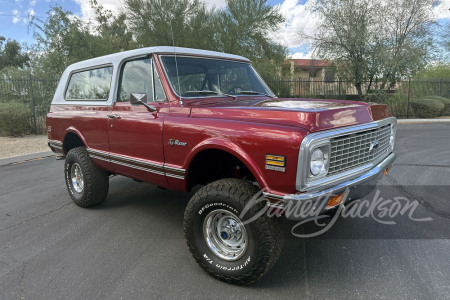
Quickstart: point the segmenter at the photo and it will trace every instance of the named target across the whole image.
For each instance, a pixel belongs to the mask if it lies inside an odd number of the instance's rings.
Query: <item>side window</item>
[[[153,101],[152,69],[152,64],[150,58],[145,58],[126,62],[122,68],[121,76],[117,101],[125,102],[126,101],[130,101],[130,93],[145,93],[147,96],[147,101]]]
[[[155,91],[155,101],[165,101],[167,100],[161,84],[160,78],[156,69],[154,65],[153,66],[154,81]]]
[[[65,95],[65,100],[95,100],[99,101],[108,99],[110,90],[113,69],[111,66],[99,68],[73,73],[70,78],[69,83]]]

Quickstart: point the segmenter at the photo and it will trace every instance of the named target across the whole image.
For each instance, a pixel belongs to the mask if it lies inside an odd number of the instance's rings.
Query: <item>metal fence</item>
[[[446,108],[442,110],[442,114],[449,114],[448,103],[446,99],[450,99],[450,78],[444,79],[420,80],[408,80],[399,82],[387,91],[380,81],[362,82],[361,88],[363,92],[362,98],[359,96],[356,88],[352,82],[344,81],[328,81],[321,79],[314,78],[306,79],[299,78],[298,80],[268,80],[267,83],[275,94],[279,97],[286,98],[304,98],[352,100],[383,103],[388,105],[392,114],[400,118],[423,117],[423,114],[416,108],[419,102],[425,102],[430,103],[434,101],[443,101]]]
[[[24,78],[0,78],[0,103],[11,102],[11,101],[25,104],[30,107],[32,114],[29,119],[29,129],[30,133],[46,133],[45,118],[49,110],[52,99],[58,83],[58,79],[46,78],[34,78],[31,74]]]
[[[343,81],[327,81],[320,79],[299,79],[297,80],[268,80],[267,83],[278,97],[287,98],[312,98],[358,100],[383,103],[387,104],[392,114],[400,118],[417,117],[423,117],[418,111],[416,103],[421,101],[426,102],[439,101],[444,102],[445,107],[440,114],[450,116],[450,79],[419,80],[410,80],[399,82],[391,90],[387,91],[383,88],[380,82],[363,82],[362,91],[367,91],[370,83],[369,92],[365,92],[361,99],[355,87],[351,82]],[[58,79],[48,78],[36,78],[30,74],[27,78],[0,78],[0,104],[12,101],[23,103],[29,106],[32,112],[29,121],[30,133],[46,133],[45,117],[49,110],[53,95],[58,83]],[[441,97],[436,101],[435,96]]]

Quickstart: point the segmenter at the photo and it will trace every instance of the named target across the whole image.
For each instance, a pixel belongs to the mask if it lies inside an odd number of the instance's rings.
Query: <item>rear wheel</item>
[[[100,204],[106,198],[109,187],[109,178],[107,172],[96,167],[90,158],[88,153],[84,147],[78,147],[70,150],[67,154],[65,160],[65,175],[66,185],[70,195],[75,204],[81,207],[88,207]]]
[[[263,210],[265,204],[261,202],[255,203],[243,217],[241,214],[249,200],[259,191],[252,183],[237,179],[224,179],[209,184],[201,189],[192,197],[185,211],[184,224],[184,233],[190,250],[196,260],[204,270],[214,277],[223,281],[235,284],[247,284],[257,280],[266,274],[277,260],[281,251],[283,242],[283,233],[280,220],[263,214],[250,223],[245,222]]]

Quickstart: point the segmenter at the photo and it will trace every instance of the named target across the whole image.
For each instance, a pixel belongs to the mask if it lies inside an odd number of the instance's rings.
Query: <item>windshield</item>
[[[264,95],[274,97],[273,93],[262,80],[250,64],[238,62],[214,59],[200,58],[177,56],[162,56],[162,61],[172,86],[177,95],[184,97],[208,97],[216,95],[234,96],[245,95]]]

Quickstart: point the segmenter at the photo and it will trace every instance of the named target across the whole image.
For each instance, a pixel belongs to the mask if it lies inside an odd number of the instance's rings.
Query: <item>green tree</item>
[[[91,58],[131,49],[136,48],[136,44],[133,40],[132,35],[126,24],[126,15],[122,13],[115,15],[110,11],[105,9],[94,0],[89,3],[94,10],[94,21],[84,21],[74,15],[69,11],[57,5],[51,8],[47,13],[47,17],[45,20],[34,18],[31,23],[37,43],[35,48],[34,65],[36,72],[39,70],[46,74],[54,74],[57,76],[61,74],[67,66],[73,63]]]
[[[433,66],[429,66],[427,67],[416,75],[416,78],[421,79],[450,79],[450,63],[446,64],[441,64]]]
[[[196,0],[125,0],[125,5],[127,12],[127,20],[135,37],[139,47],[172,45],[186,47],[208,49],[213,49],[214,47],[212,40],[213,34],[211,27],[211,20],[212,12],[208,11],[203,2]]]
[[[34,36],[37,42],[34,59],[35,65],[35,69],[40,69],[45,73],[60,75],[67,66],[78,61],[98,56],[102,54],[100,50],[102,45],[99,37],[92,35],[89,31],[89,26],[73,15],[71,12],[64,9],[60,6],[56,5],[47,12],[47,18],[43,20],[35,18],[31,21],[31,25],[34,31]]]
[[[133,36],[127,25],[127,16],[124,11],[116,15],[109,10],[106,9],[95,0],[91,0],[89,5],[94,9],[96,34],[99,35],[102,42],[102,52],[106,54],[129,50],[137,48],[137,43],[133,40]]]
[[[255,67],[263,77],[272,79],[280,73],[282,64],[287,55],[287,48],[275,42],[270,38],[270,34],[277,30],[284,19],[277,9],[267,3],[267,0],[228,0],[226,8],[217,12],[214,17],[214,40],[215,50],[241,55],[247,57],[252,60]]]
[[[267,0],[227,0],[227,5],[224,9],[212,11],[207,10],[204,3],[198,0],[126,0],[125,4],[129,23],[137,42],[141,46],[172,45],[218,51],[241,55],[250,58],[262,76],[270,78],[279,73],[283,61],[287,54],[286,48],[272,41],[269,36],[283,21],[282,15],[273,7],[267,4]]]
[[[0,70],[6,67],[11,67],[22,68],[28,65],[29,59],[28,54],[23,52],[22,48],[19,43],[15,40],[8,39],[7,41],[5,37],[0,36]]]

